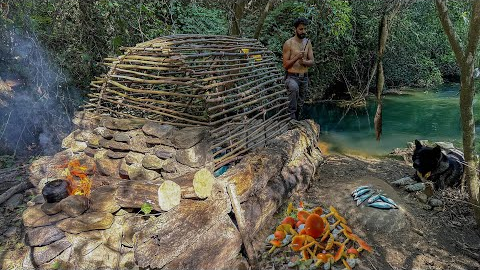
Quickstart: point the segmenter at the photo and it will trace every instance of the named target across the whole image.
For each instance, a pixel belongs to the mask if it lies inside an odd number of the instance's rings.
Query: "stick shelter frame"
[[[124,54],[114,58],[105,58],[105,64],[110,68],[108,73],[91,82],[92,91],[89,95],[90,99],[84,108],[88,111],[117,118],[142,118],[179,127],[196,126],[204,126],[209,127],[213,140],[211,150],[214,156],[216,169],[240,158],[252,149],[265,145],[268,140],[286,130],[288,121],[288,100],[287,91],[284,85],[284,75],[273,53],[265,48],[258,40],[227,36],[199,35],[171,35],[138,44],[134,47],[123,47]]]

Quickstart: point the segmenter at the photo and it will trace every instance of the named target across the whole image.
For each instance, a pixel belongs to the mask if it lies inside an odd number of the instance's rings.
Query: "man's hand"
[[[306,58],[305,57],[305,51],[301,51],[295,56],[297,60],[302,59]]]

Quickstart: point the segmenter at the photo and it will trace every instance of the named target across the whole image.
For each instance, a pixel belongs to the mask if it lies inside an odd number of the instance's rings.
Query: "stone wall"
[[[319,133],[318,126],[310,121],[297,122],[293,129],[271,141],[268,147],[253,151],[221,177],[213,178],[208,195],[200,197],[193,183],[201,170],[213,173],[213,161],[210,151],[210,135],[208,129],[200,127],[177,128],[141,120],[127,120],[87,117],[80,115],[73,121],[79,127],[62,142],[65,150],[51,157],[42,157],[35,161],[30,168],[30,179],[37,189],[39,195],[33,198],[23,216],[26,233],[26,244],[31,248],[24,260],[24,269],[50,269],[57,266],[66,269],[134,269],[140,267],[153,269],[231,269],[246,264],[241,254],[242,241],[252,241],[254,238],[242,238],[244,228],[239,228],[237,220],[244,220],[252,232],[257,232],[285,200],[296,190],[305,189],[313,177],[322,157],[315,143]],[[56,203],[45,203],[40,191],[47,182],[56,179],[65,179],[67,173],[65,168],[70,160],[78,160],[92,182],[90,196],[72,195]],[[169,180],[181,188],[181,201],[171,209],[162,209],[159,188]],[[232,196],[241,201],[241,210],[232,215]],[[138,211],[147,202],[153,207],[153,211],[147,215]],[[227,192],[229,185],[235,185],[237,192],[232,195]]]

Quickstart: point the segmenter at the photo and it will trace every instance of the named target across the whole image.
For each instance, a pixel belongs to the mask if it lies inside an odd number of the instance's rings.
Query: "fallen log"
[[[17,193],[22,192],[27,189],[33,187],[33,184],[29,182],[23,182],[21,183],[16,185],[12,187],[2,194],[0,196],[0,204],[1,204]]]
[[[197,172],[188,173],[184,175],[178,177],[171,180],[180,186],[181,190],[181,199],[203,199],[207,198],[211,194],[215,180],[214,176],[207,169],[203,169]]]

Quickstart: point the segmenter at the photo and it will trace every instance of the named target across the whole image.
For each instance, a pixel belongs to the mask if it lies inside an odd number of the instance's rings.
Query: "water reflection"
[[[448,141],[457,146],[461,146],[461,129],[458,92],[459,84],[449,84],[438,88],[421,90],[403,90],[403,95],[388,95],[384,97],[383,122],[383,133],[380,141],[376,142],[373,119],[375,114],[376,105],[373,99],[368,101],[366,107],[362,108],[350,109],[340,108],[330,102],[307,106],[306,111],[307,117],[311,118],[321,125],[322,132],[321,140],[330,144],[332,151],[360,153],[368,155],[385,155],[397,147],[405,147],[406,142],[416,139],[425,139],[431,141]],[[480,119],[478,112],[478,105],[474,102],[475,119]]]

